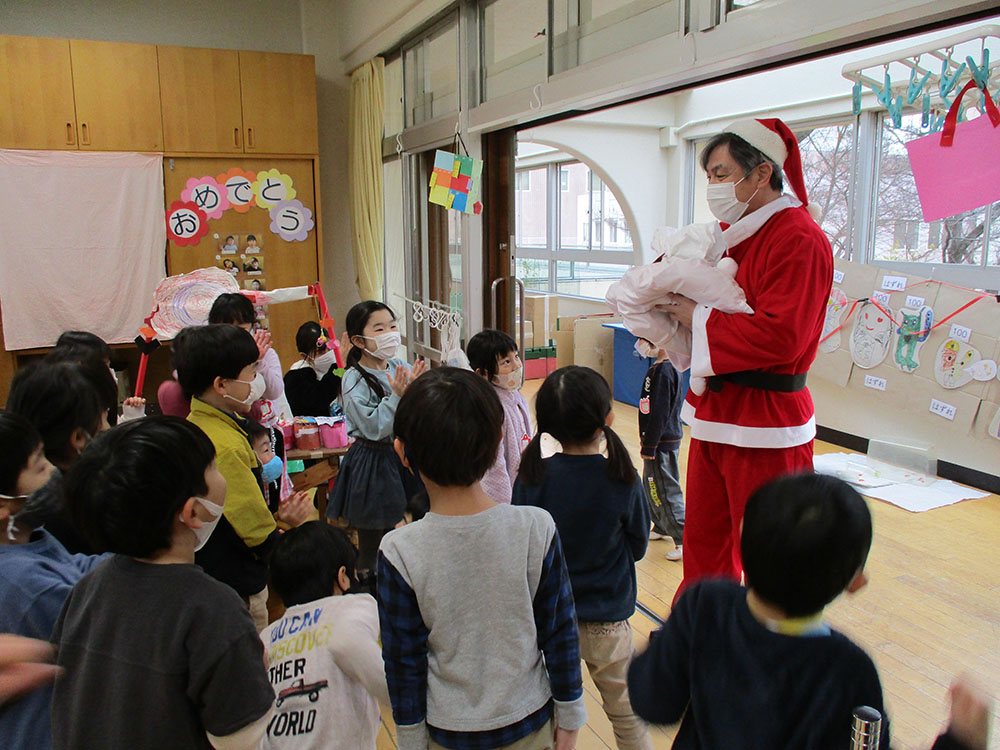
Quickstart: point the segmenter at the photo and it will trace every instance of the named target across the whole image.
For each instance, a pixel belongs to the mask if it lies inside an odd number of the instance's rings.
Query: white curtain
[[[165,274],[165,225],[162,156],[133,153],[98,153],[0,150],[0,293],[5,349],[14,350],[53,345],[61,332],[73,329],[89,330],[113,344],[134,340],[152,308],[153,292]]]

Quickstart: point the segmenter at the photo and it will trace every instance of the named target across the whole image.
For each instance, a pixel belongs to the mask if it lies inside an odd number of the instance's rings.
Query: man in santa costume
[[[754,314],[726,314],[679,295],[670,295],[664,308],[692,331],[691,374],[694,382],[681,413],[691,432],[686,485],[687,511],[684,543],[684,578],[677,594],[701,578],[718,577],[741,579],[740,536],[744,507],[753,490],[779,475],[812,470],[815,418],[813,402],[804,381],[816,354],[833,277],[833,257],[830,243],[816,222],[805,190],[797,138],[779,119],[744,119],[734,123],[707,144],[700,161],[708,176],[707,201],[714,216],[721,222],[729,256],[739,264],[735,280],[744,290]],[[783,193],[782,173],[795,196]]]

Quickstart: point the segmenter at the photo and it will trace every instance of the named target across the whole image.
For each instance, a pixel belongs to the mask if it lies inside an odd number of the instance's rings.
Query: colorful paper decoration
[[[304,206],[298,199],[280,202],[270,210],[271,225],[270,230],[286,241],[306,241],[309,232],[314,226],[311,210]]]
[[[206,214],[192,202],[180,201],[174,201],[166,212],[167,237],[179,246],[197,245],[208,232],[208,220]]]
[[[850,350],[853,361],[864,370],[874,368],[885,360],[891,343],[893,327],[891,308],[883,304],[881,309],[871,302],[866,302],[861,307],[850,340]]]
[[[430,176],[428,201],[467,214],[478,213],[482,210],[478,201],[483,165],[483,161],[466,156],[439,150],[435,153],[434,168]]]
[[[168,277],[161,282],[154,293],[154,312],[148,323],[160,338],[171,339],[185,326],[206,324],[212,304],[220,294],[238,292],[239,286],[235,279],[227,272],[219,268],[211,267],[196,270],[187,274]]]
[[[264,208],[271,209],[275,207],[280,203],[293,200],[296,194],[293,184],[292,178],[276,169],[271,169],[259,172],[253,184],[253,190],[257,205]]]
[[[210,176],[204,176],[200,178],[190,178],[187,182],[186,189],[181,192],[181,200],[194,203],[197,207],[203,210],[209,219],[218,219],[230,206],[225,187],[221,186],[215,178]]]
[[[848,303],[848,299],[846,295],[839,287],[833,286],[828,300],[824,325],[819,346],[819,350],[829,354],[839,348],[841,341],[841,331],[834,332],[841,324],[841,320]]]
[[[233,167],[226,172],[219,175],[217,179],[218,183],[226,188],[226,197],[231,207],[239,213],[247,213],[252,206],[257,205],[253,186],[257,178],[257,174],[245,171],[237,167]]]
[[[896,329],[897,338],[894,356],[894,360],[899,369],[907,373],[913,372],[919,365],[919,349],[929,336],[931,327],[933,323],[933,311],[931,307],[925,305],[918,310],[903,308],[899,310],[899,325]]]
[[[941,344],[936,355],[934,369],[936,381],[945,389],[955,389],[960,388],[974,380],[974,365],[981,361],[981,354],[977,349],[969,344],[953,338],[948,338]]]

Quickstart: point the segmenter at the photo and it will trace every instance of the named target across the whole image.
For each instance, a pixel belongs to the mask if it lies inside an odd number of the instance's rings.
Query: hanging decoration
[[[257,206],[270,209],[285,201],[290,201],[296,197],[296,191],[293,186],[292,178],[276,169],[272,169],[259,172],[253,184],[253,190]]]
[[[225,188],[219,184],[215,177],[204,176],[200,178],[190,178],[185,189],[181,194],[181,201],[191,202],[204,211],[208,219],[219,219],[230,205]]]
[[[871,301],[866,301],[861,307],[850,340],[850,350],[853,361],[862,369],[871,369],[884,362],[890,347],[893,327],[892,310],[886,305],[879,305]]]
[[[313,229],[314,223],[311,210],[302,204],[298,199],[279,202],[270,211],[270,230],[286,241],[306,241],[309,231]]]
[[[903,372],[912,373],[919,365],[919,349],[929,336],[933,321],[933,311],[930,306],[924,305],[917,310],[904,308],[900,309],[900,324],[895,328],[897,336],[894,357],[895,363]]]
[[[191,201],[174,201],[166,211],[167,237],[179,246],[197,245],[208,232],[208,219],[204,211]]]
[[[236,166],[218,176],[217,181],[226,188],[229,204],[237,213],[247,213],[252,206],[256,205],[253,184],[257,177],[254,173],[245,171]]]
[[[841,343],[840,331],[842,318],[848,302],[846,294],[837,286],[833,286],[827,304],[823,330],[821,334],[819,349],[827,354],[839,348]]]

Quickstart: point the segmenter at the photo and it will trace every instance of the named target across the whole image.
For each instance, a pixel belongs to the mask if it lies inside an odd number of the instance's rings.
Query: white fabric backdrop
[[[61,332],[72,329],[90,330],[112,344],[132,341],[151,310],[154,290],[165,275],[165,228],[162,156],[133,153],[100,153],[0,150],[0,305],[6,350],[52,346]]]

